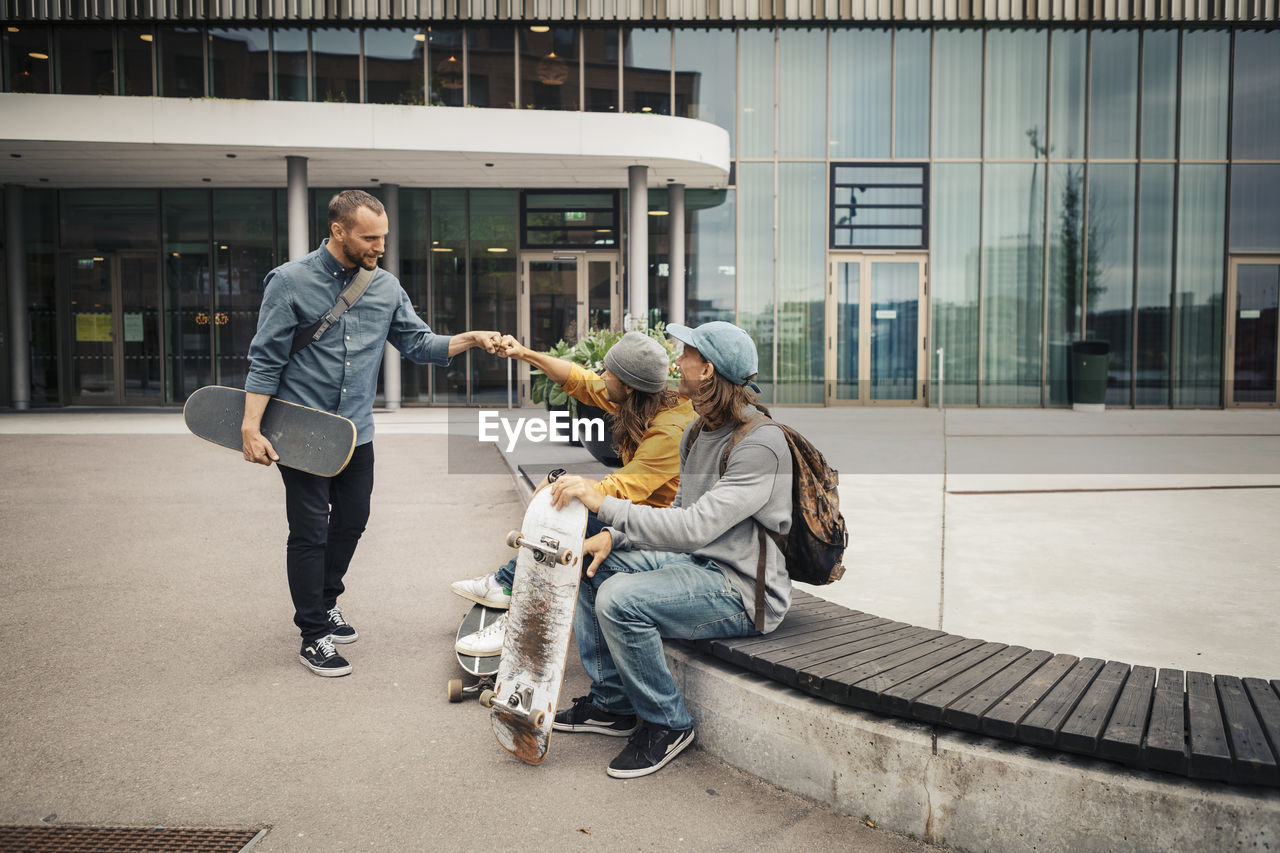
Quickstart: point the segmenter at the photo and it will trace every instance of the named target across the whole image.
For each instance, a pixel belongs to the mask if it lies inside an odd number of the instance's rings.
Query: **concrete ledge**
[[[667,644],[667,661],[697,723],[699,745],[723,760],[766,781],[858,817],[867,815],[880,826],[958,850],[1051,851],[1280,850],[1280,799],[1274,791],[1192,781],[1127,770],[1110,763],[1018,746],[1007,742],[880,716],[824,701],[678,645]]]

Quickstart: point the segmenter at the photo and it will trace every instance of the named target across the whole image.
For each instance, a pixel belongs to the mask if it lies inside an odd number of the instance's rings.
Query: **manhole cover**
[[[0,826],[0,849],[9,853],[238,853],[267,832],[267,828],[192,828],[89,826],[57,825],[53,826]]]

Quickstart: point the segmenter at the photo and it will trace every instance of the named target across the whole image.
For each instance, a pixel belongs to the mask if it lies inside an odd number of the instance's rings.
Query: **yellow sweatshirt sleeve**
[[[596,374],[575,363],[570,365],[570,375],[567,381],[562,386],[565,392],[573,398],[611,413],[617,409],[617,405],[609,400],[606,394],[604,380]]]

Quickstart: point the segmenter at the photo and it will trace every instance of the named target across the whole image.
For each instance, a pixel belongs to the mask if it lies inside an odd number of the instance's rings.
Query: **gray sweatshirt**
[[[638,505],[613,497],[605,497],[597,516],[612,529],[614,549],[639,548],[696,554],[712,560],[741,594],[748,615],[754,614],[759,541],[753,518],[759,520],[767,529],[784,534],[789,531],[792,511],[792,474],[790,452],[782,430],[772,425],[760,426],[733,449],[723,478],[718,472],[723,451],[736,429],[732,424],[713,431],[704,428],[690,449],[688,427],[681,440],[680,486],[671,507],[659,508]],[[765,634],[775,629],[790,606],[791,584],[780,550],[767,536]]]

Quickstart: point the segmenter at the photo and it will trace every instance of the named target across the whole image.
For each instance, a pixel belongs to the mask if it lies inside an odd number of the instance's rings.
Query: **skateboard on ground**
[[[491,656],[479,657],[454,650],[460,667],[468,674],[476,679],[473,683],[467,684],[460,678],[451,679],[448,683],[448,696],[450,702],[460,702],[466,696],[477,694],[484,690],[492,689],[495,685],[494,676],[498,672],[500,656]],[[463,619],[456,635],[456,642],[464,637],[488,626],[503,615],[507,611],[488,607],[478,603],[472,606]]]
[[[480,704],[492,709],[491,722],[499,743],[523,762],[539,765],[545,758],[563,676],[583,560],[582,550],[587,520],[587,508],[576,499],[562,511],[552,508],[550,488],[534,494],[524,516],[522,530],[508,533],[508,546],[519,550],[505,636],[494,689],[481,692]]]
[[[352,456],[357,436],[354,423],[347,418],[272,397],[262,416],[261,432],[271,443],[279,457],[279,464],[319,476],[332,477],[343,470]],[[187,400],[183,412],[186,426],[195,436],[239,452],[243,447],[241,431],[246,396],[244,390],[222,386],[206,386],[196,390]]]

